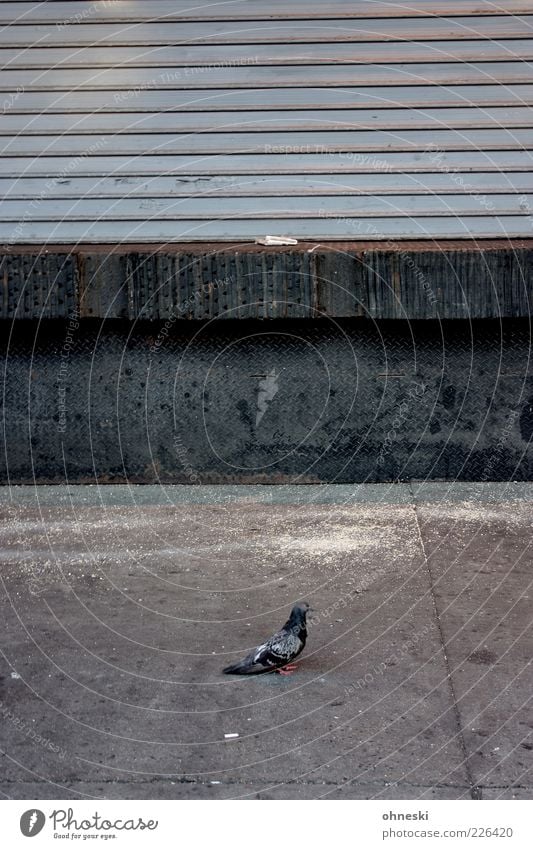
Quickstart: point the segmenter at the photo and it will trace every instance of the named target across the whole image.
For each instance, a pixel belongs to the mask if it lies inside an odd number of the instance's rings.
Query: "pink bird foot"
[[[298,670],[298,665],[296,664],[287,664],[287,665],[283,667],[276,670],[279,674],[284,675],[289,675]]]

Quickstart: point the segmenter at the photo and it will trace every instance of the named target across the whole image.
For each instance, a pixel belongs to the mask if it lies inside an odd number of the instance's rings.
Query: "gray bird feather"
[[[246,675],[261,674],[274,671],[287,665],[301,653],[305,645],[307,636],[306,617],[309,606],[306,602],[295,605],[292,609],[291,614],[285,625],[264,643],[258,646],[242,660],[223,669],[223,673]]]

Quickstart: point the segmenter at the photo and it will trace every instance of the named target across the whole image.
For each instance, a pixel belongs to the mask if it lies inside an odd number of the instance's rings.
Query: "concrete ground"
[[[533,484],[415,484],[399,485],[276,487],[20,487],[0,490],[1,623],[0,688],[1,792],[5,798],[47,798],[458,799],[533,798],[531,623],[531,554]],[[220,670],[282,624],[294,600],[309,600],[313,609],[308,642],[297,672],[291,676],[268,675],[245,679],[223,676]]]

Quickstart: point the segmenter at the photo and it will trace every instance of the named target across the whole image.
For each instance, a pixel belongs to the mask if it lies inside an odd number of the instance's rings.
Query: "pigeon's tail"
[[[274,667],[267,667],[261,664],[254,662],[253,656],[241,660],[237,663],[225,667],[222,671],[225,674],[248,675],[255,675],[273,671]]]
[[[242,661],[226,667],[221,671],[225,674],[250,674],[251,669],[251,665],[248,660],[242,660]]]

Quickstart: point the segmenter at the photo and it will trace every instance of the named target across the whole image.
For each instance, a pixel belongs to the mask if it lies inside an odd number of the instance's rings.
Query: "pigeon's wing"
[[[254,656],[254,665],[259,664],[268,669],[278,668],[287,664],[291,661],[300,653],[303,648],[303,643],[299,636],[292,632],[280,631],[275,634],[264,644],[256,649]]]
[[[287,631],[282,629],[271,637],[263,644],[257,647],[246,657],[238,663],[225,668],[223,672],[230,674],[259,674],[269,672],[284,666],[293,660],[304,648],[304,642],[293,630]]]

